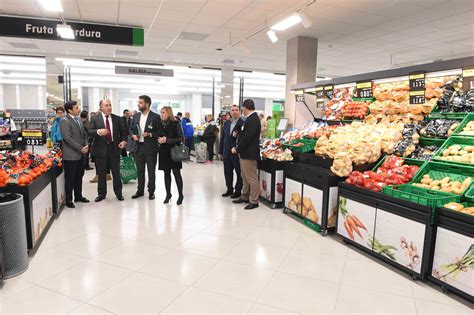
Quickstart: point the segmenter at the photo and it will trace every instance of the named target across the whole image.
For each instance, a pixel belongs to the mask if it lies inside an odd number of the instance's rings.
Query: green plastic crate
[[[305,153],[309,152],[314,151],[314,150],[317,140],[311,139],[296,139],[283,144],[283,149],[287,149],[287,148],[297,152]],[[294,145],[298,143],[303,143],[303,146],[299,147],[295,147]]]
[[[403,184],[405,185],[391,186],[386,186],[382,187],[382,193],[389,195],[393,197],[409,201],[433,208],[439,207],[443,207],[446,203],[453,202],[460,202],[461,196],[456,195],[442,192],[429,190],[419,187],[413,186],[410,184]]]
[[[469,202],[474,203],[474,185],[471,185],[466,191],[464,195],[464,199],[468,201]]]
[[[465,208],[468,207],[473,207],[474,205],[471,200],[470,202],[468,199],[468,202],[459,202],[459,204],[462,204]],[[443,204],[443,208],[448,210],[451,211],[458,213],[462,214],[460,215],[471,216],[472,218],[472,215],[458,211],[454,210],[444,207],[444,205]]]
[[[434,120],[440,119],[451,120],[455,120],[459,122],[460,125],[464,119],[464,115],[463,117],[437,117],[427,116],[425,119],[429,121]],[[420,140],[423,139],[429,139],[442,140],[444,141],[448,138],[432,138],[423,136],[422,137],[420,133]],[[458,125],[455,130],[459,127]],[[454,131],[453,132],[454,134]],[[448,137],[449,139],[449,136]]]
[[[469,122],[474,120],[474,113],[469,113],[464,119],[461,123],[455,130],[453,133],[454,136],[473,137],[474,139],[474,132],[473,132],[470,134],[464,134],[462,133],[464,128],[467,124]]]
[[[420,167],[425,163],[426,163],[425,161],[414,159],[408,158],[404,158],[405,161],[404,164],[409,165],[415,165]],[[371,171],[376,172],[378,168],[380,168],[388,156],[384,156]]]
[[[455,136],[448,138],[443,145],[436,153],[432,159],[438,161],[436,162],[451,164],[459,165],[468,166],[474,167],[474,164],[461,162],[451,161],[441,159],[443,152],[449,147],[453,145],[460,145],[462,149],[467,146],[474,146],[474,138],[458,136]]]
[[[465,113],[459,112],[440,112],[438,106],[436,105],[433,109],[429,115],[429,118],[432,119],[446,118],[451,119],[464,119],[468,113],[466,111]]]

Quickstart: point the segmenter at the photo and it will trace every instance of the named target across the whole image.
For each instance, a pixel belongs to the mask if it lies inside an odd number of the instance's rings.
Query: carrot
[[[349,225],[353,231],[355,231],[360,238],[363,239],[363,238],[359,230],[355,220],[354,221],[353,216],[347,216],[346,219],[346,223],[347,221]]]
[[[351,240],[354,240],[354,236],[352,232],[351,228],[346,220],[344,223],[344,226]]]
[[[352,218],[355,222],[357,226],[365,230],[366,232],[367,230],[365,226],[360,220],[360,219],[353,215]]]

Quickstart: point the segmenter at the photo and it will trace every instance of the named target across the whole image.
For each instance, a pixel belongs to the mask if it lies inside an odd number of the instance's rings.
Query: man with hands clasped
[[[96,159],[98,175],[98,195],[94,202],[99,202],[105,199],[107,194],[107,174],[110,168],[113,179],[113,187],[115,195],[119,201],[123,201],[122,188],[122,183],[120,175],[120,162],[121,150],[126,148],[128,132],[125,125],[118,115],[112,114],[112,105],[109,99],[100,100],[100,113],[93,118],[90,123],[89,136],[93,137],[92,152]]]

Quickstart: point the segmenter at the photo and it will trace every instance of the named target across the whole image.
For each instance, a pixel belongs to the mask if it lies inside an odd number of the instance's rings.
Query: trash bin
[[[19,194],[9,193],[0,193],[0,258],[1,256],[0,266],[3,270],[4,278],[11,278],[24,272],[28,267],[27,239],[23,196]]]

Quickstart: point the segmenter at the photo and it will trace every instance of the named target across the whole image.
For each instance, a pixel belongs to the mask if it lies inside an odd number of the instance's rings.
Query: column
[[[234,70],[231,68],[223,68],[221,71],[221,84],[222,86],[220,95],[224,98],[221,99],[221,108],[220,107],[218,112],[216,109],[216,116],[221,112],[219,111],[223,109],[228,110],[230,110],[230,106],[233,105],[234,83]]]
[[[316,38],[299,36],[295,38],[288,40],[287,45],[286,74],[286,88],[285,111],[285,117],[289,119],[290,124],[294,127],[298,127],[302,125],[313,118],[311,114],[303,104],[296,104],[294,94],[291,94],[291,85],[308,82],[314,82],[316,78],[317,57],[318,39]]]

